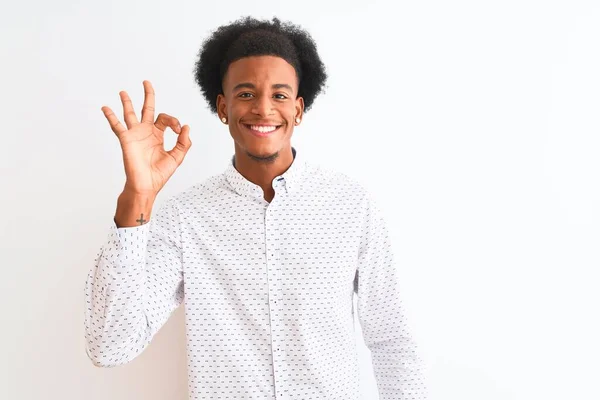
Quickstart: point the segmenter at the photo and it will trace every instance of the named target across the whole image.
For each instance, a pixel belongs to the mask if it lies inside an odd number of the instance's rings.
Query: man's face
[[[294,68],[282,58],[274,56],[254,56],[240,59],[230,64],[223,80],[223,95],[217,96],[217,106],[220,118],[226,116],[230,133],[235,142],[236,150],[249,154],[256,158],[266,159],[291,146],[291,139],[296,117],[301,118],[304,107],[303,98],[297,98],[298,82]]]

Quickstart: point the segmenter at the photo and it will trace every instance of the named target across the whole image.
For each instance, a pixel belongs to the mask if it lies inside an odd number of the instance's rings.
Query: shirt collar
[[[294,190],[300,185],[306,171],[306,161],[299,155],[294,147],[292,147],[293,161],[289,168],[282,174],[275,177],[272,184],[275,189],[278,185],[282,185],[287,193]],[[246,179],[234,166],[235,158],[234,154],[229,162],[224,174],[226,180],[236,193],[243,195],[247,195],[261,198],[264,194],[261,187]]]

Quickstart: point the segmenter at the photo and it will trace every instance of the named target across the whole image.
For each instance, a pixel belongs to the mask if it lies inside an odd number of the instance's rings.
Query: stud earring
[[[295,121],[298,125],[299,124],[301,120],[300,119],[299,117],[296,117]]]
[[[223,123],[226,123],[227,121],[226,117],[222,117],[221,119]]]

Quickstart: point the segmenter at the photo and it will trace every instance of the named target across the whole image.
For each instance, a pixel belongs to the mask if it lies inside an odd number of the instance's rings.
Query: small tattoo
[[[135,221],[140,223],[140,225],[142,225],[148,221],[146,220],[144,220],[143,215],[143,214],[142,212],[140,219],[139,219]]]

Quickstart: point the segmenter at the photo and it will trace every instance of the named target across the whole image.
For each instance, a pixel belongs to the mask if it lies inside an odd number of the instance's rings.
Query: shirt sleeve
[[[355,291],[357,295],[357,315],[362,329],[364,342],[371,352],[372,363],[378,389],[380,400],[427,400],[427,390],[423,372],[423,363],[404,313],[399,284],[399,274],[396,266],[388,232],[382,213],[371,196],[367,194],[363,204],[364,224],[359,252],[358,268],[355,283]]]
[[[152,338],[183,301],[182,249],[178,210],[174,198],[170,198],[154,213],[149,222],[141,226],[118,228],[113,221],[109,228],[108,236],[88,274],[85,286],[85,331],[86,353],[95,365],[101,367],[112,367],[124,364],[132,360],[148,346]]]

